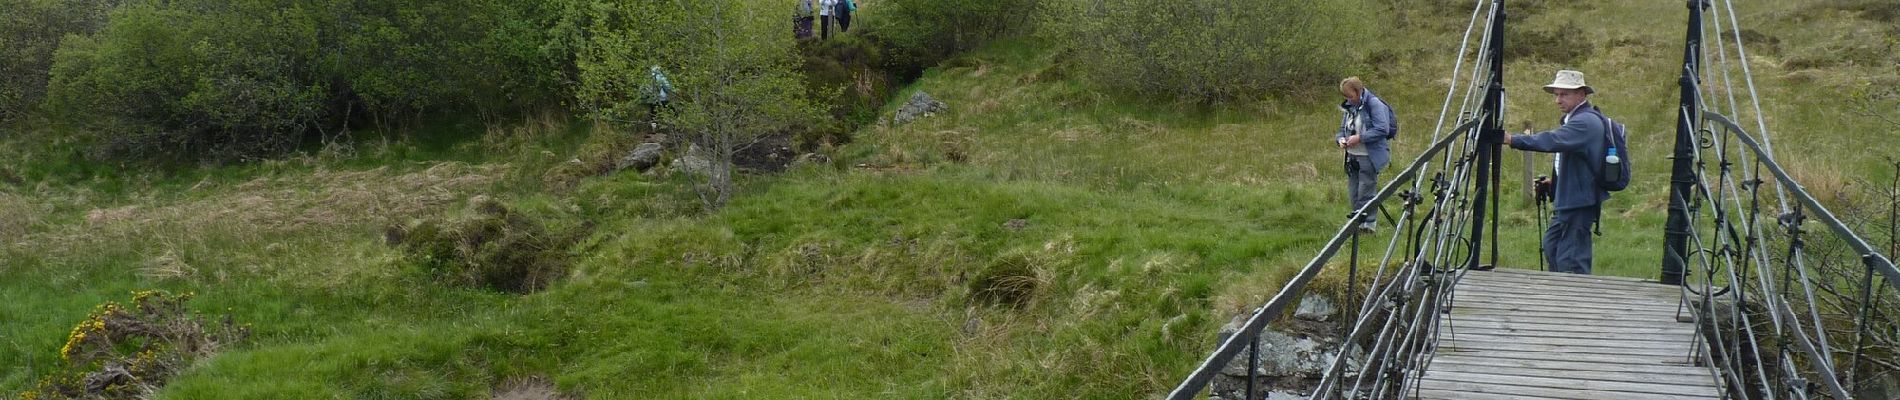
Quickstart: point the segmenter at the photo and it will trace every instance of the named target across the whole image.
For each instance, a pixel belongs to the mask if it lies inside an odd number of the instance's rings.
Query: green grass
[[[1105,94],[1070,76],[1059,53],[1032,39],[1002,42],[933,69],[895,98],[885,112],[919,89],[950,103],[951,112],[903,126],[871,125],[833,153],[837,161],[741,179],[742,192],[724,211],[703,213],[684,179],[626,173],[581,179],[574,187],[550,188],[546,175],[614,131],[582,120],[547,115],[489,128],[458,126],[247,166],[186,168],[162,173],[93,174],[70,164],[22,166],[15,146],[0,156],[34,183],[0,190],[0,347],[0,393],[22,391],[59,366],[58,347],[93,306],[148,288],[198,292],[195,309],[250,324],[257,333],[178,376],[161,398],[483,398],[505,381],[539,375],[585,398],[1149,398],[1168,389],[1210,349],[1217,326],[1265,299],[1335,231],[1343,213],[1343,181],[1330,137],[1337,120],[1334,82],[1314,82],[1307,91],[1212,109]],[[1582,68],[1600,91],[1594,100],[1630,126],[1638,164],[1637,186],[1611,200],[1597,244],[1598,273],[1651,278],[1657,271],[1681,31],[1681,3],[1623,1],[1542,7],[1521,17],[1528,24],[1578,19],[1597,50],[1578,65],[1509,64],[1510,119],[1547,127],[1558,117],[1539,88],[1560,67]],[[544,292],[520,296],[445,286],[405,273],[401,253],[381,243],[383,226],[453,212],[475,194],[488,194],[564,227],[591,221],[594,233],[575,247],[570,277]],[[1879,180],[1882,149],[1831,132],[1860,132],[1891,140],[1893,128],[1843,113],[1842,77],[1881,70],[1849,65],[1788,72],[1767,50],[1754,67],[1783,161],[1820,186]],[[1400,57],[1392,65],[1355,72],[1398,108],[1405,127],[1392,172],[1429,144],[1455,41],[1468,10],[1412,15],[1384,45]],[[1015,256],[1031,260],[1032,296],[1019,307],[982,305],[968,284],[996,259]],[[1507,267],[1534,268],[1539,224],[1515,183],[1504,185],[1501,257]],[[1743,11],[1765,34],[1782,36],[1779,53],[1801,54],[1812,40],[1794,18],[1813,14],[1800,2]],[[1505,153],[1507,178],[1524,168],[1517,153]],[[457,132],[483,140],[448,141]]]

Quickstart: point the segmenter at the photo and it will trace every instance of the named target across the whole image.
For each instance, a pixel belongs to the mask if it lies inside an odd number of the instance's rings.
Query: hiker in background
[[[643,91],[646,95],[646,102],[654,122],[649,122],[650,127],[657,128],[661,114],[671,111],[670,103],[675,95],[675,89],[659,65],[652,65],[648,71],[652,82],[642,86]]]
[[[795,0],[797,3],[797,10],[794,17],[794,33],[796,39],[807,39],[813,36],[812,32],[815,8],[814,3],[815,0]]]
[[[1599,185],[1599,164],[1606,156],[1604,141],[1608,120],[1587,98],[1595,90],[1587,85],[1581,71],[1559,70],[1551,84],[1544,86],[1544,90],[1554,95],[1555,102],[1564,116],[1561,127],[1554,130],[1532,134],[1527,129],[1524,134],[1507,136],[1504,143],[1512,148],[1529,151],[1557,153],[1554,194],[1554,214],[1543,238],[1551,271],[1590,275],[1593,259],[1592,228],[1600,217],[1601,203],[1609,198],[1609,193]]]
[[[1339,88],[1344,100],[1339,106],[1344,114],[1335,138],[1337,146],[1345,151],[1345,171],[1348,178],[1348,190],[1351,209],[1354,213],[1372,200],[1377,194],[1379,172],[1390,162],[1389,145],[1385,142],[1395,134],[1396,122],[1391,107],[1369,90],[1357,76],[1344,79]],[[1366,232],[1373,232],[1376,228],[1377,210],[1367,210],[1367,214],[1357,229]],[[1348,218],[1356,216],[1349,213]]]
[[[829,28],[838,0],[818,0],[818,7],[820,30],[820,39],[829,39]]]
[[[840,33],[847,32],[851,22],[852,16],[855,12],[857,7],[854,0],[835,0],[837,9],[833,13],[838,22]]]

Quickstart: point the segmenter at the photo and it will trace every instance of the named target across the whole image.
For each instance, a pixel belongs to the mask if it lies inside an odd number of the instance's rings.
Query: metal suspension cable
[[[1464,63],[1466,53],[1473,29],[1476,27],[1479,14],[1485,2],[1484,0],[1476,0],[1468,25],[1463,34],[1455,58],[1454,68],[1451,74],[1451,80],[1447,85],[1447,90],[1441,107],[1441,111],[1434,125],[1435,129],[1432,137],[1434,141],[1440,137],[1445,127],[1445,118],[1450,106],[1452,98],[1458,87],[1458,77]],[[1414,191],[1418,188],[1415,182]],[[1486,34],[1487,37],[1489,30],[1485,30]]]
[[[1753,106],[1759,134],[1762,136],[1762,147],[1765,153],[1770,155],[1774,154],[1770,138],[1770,133],[1765,124],[1764,116],[1761,108],[1759,96],[1752,78],[1752,73],[1747,56],[1743,39],[1740,32],[1739,23],[1734,11],[1732,0],[1722,0],[1727,13],[1738,57],[1738,63],[1741,67],[1749,92],[1749,97]],[[1788,198],[1785,189],[1776,184],[1777,197],[1783,213],[1788,212]]]
[[[1729,214],[1739,208],[1739,201],[1736,208],[1725,208],[1721,202],[1723,192],[1713,190],[1710,186],[1706,168],[1698,168],[1696,186],[1702,195],[1701,200],[1709,204],[1716,219],[1715,246],[1723,251],[1696,251],[1696,258],[1703,260],[1705,276],[1702,304],[1707,305],[1713,303],[1714,262],[1703,254],[1718,254],[1725,265],[1725,273],[1731,285],[1738,285],[1742,279],[1736,274],[1744,269],[1736,265],[1735,259],[1728,246],[1744,241],[1732,226],[1737,217]],[[1711,348],[1718,346],[1724,351],[1723,372],[1735,386],[1727,386],[1732,389],[1740,389],[1742,379],[1736,366],[1742,350],[1739,340],[1731,347],[1729,341],[1718,334],[1711,336]],[[1725,183],[1725,189],[1737,199],[1740,193],[1733,183],[1726,143],[1718,141],[1716,145],[1720,162],[1720,176],[1714,181]],[[1747,337],[1747,351],[1759,360],[1758,346],[1751,345],[1759,340],[1749,328],[1753,323],[1748,313],[1738,312],[1736,316],[1729,319],[1730,329],[1745,332]],[[1772,399],[1771,384],[1758,362],[1755,366],[1758,380],[1766,394]],[[1697,330],[1701,331],[1704,326],[1723,327],[1721,316],[1711,308],[1701,313],[1713,319],[1708,325],[1698,324]],[[1695,243],[1703,243],[1703,238],[1696,224],[1690,224],[1689,233]],[[1736,304],[1745,304],[1743,297],[1745,290],[1736,288],[1729,293]],[[1743,224],[1751,223],[1744,219]]]
[[[1723,35],[1723,24],[1719,23],[1722,19],[1723,14],[1720,8],[1711,8],[1718,23],[1714,24],[1707,24],[1713,30],[1716,43],[1716,54],[1719,62],[1725,96],[1728,103],[1728,115],[1737,115],[1738,108],[1731,81],[1729,65],[1725,41]]]

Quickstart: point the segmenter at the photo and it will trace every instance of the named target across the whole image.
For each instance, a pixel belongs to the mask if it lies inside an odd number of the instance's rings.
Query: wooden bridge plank
[[[1653,293],[1628,293],[1616,291],[1594,290],[1575,290],[1564,288],[1540,288],[1532,286],[1502,286],[1492,283],[1480,283],[1466,282],[1460,284],[1456,295],[1462,295],[1475,293],[1511,296],[1524,295],[1537,295],[1574,297],[1585,296],[1599,302],[1609,302],[1624,301],[1671,304],[1677,304],[1677,296],[1664,296]]]
[[[1608,285],[1596,286],[1581,286],[1543,282],[1473,278],[1459,281],[1458,288],[1483,288],[1489,290],[1536,290],[1532,293],[1550,293],[1583,294],[1594,296],[1617,296],[1637,298],[1647,298],[1674,299],[1682,294],[1678,289],[1662,287]]]
[[[1576,361],[1549,359],[1522,359],[1498,357],[1468,356],[1463,353],[1447,353],[1434,356],[1430,362],[1434,368],[1440,364],[1454,364],[1517,368],[1526,368],[1558,370],[1630,373],[1653,375],[1667,375],[1696,377],[1705,380],[1712,379],[1708,368],[1684,364],[1650,364],[1636,363]]]
[[[1648,320],[1634,321],[1610,318],[1591,318],[1587,316],[1565,315],[1542,315],[1502,312],[1491,310],[1460,308],[1455,307],[1447,319],[1456,323],[1471,321],[1486,321],[1504,323],[1526,323],[1571,326],[1594,327],[1613,327],[1665,329],[1686,327],[1693,330],[1693,325],[1671,321],[1656,321]]]
[[[1493,273],[1493,271],[1474,271],[1458,277],[1463,281],[1522,282],[1532,282],[1541,286],[1607,286],[1607,288],[1628,288],[1645,292],[1678,292],[1683,287],[1670,284],[1659,284],[1652,282],[1617,281],[1603,277],[1585,277],[1585,275],[1569,275],[1569,273],[1538,273],[1534,275],[1527,273]]]
[[[1525,396],[1521,395],[1450,391],[1441,389],[1419,389],[1416,394],[1416,399],[1427,400],[1569,400],[1562,398]]]
[[[1639,318],[1653,320],[1674,322],[1675,313],[1668,311],[1630,307],[1624,307],[1617,309],[1595,308],[1580,308],[1557,305],[1511,304],[1503,304],[1483,302],[1453,302],[1453,309],[1466,308],[1478,310],[1489,310],[1514,313],[1546,314],[1560,316],[1576,315],[1583,316],[1608,316],[1600,319],[1622,319]]]
[[[1662,384],[1686,386],[1704,386],[1714,388],[1715,384],[1706,372],[1701,375],[1665,374],[1547,368],[1469,364],[1434,360],[1430,371],[1437,372],[1453,372],[1486,375],[1565,379],[1577,379],[1593,381]]]
[[[1420,381],[1419,399],[1651,399],[1716,398],[1721,390],[1707,368],[1693,365],[1688,358],[1696,343],[1694,326],[1677,322],[1681,289],[1644,279],[1547,273],[1523,270],[1469,272],[1461,276],[1450,313],[1438,321],[1441,335],[1430,365]]]
[[[1627,356],[1575,353],[1536,353],[1483,349],[1458,349],[1441,347],[1437,351],[1439,356],[1456,356],[1524,360],[1539,361],[1543,360],[1569,362],[1582,362],[1620,364],[1647,366],[1690,366],[1686,355],[1650,356]]]
[[[1569,277],[1586,278],[1598,280],[1613,281],[1659,285],[1656,280],[1645,278],[1638,278],[1604,275],[1587,275],[1554,273],[1546,271],[1518,268],[1499,268],[1491,271],[1478,271],[1481,272],[1495,272],[1501,274],[1513,274],[1529,276],[1548,277]]]
[[[1585,324],[1558,324],[1527,322],[1508,322],[1459,317],[1455,316],[1445,323],[1446,330],[1483,329],[1510,332],[1532,332],[1556,335],[1572,334],[1583,335],[1609,335],[1605,337],[1627,337],[1631,338],[1651,336],[1660,337],[1679,337],[1687,341],[1694,332],[1693,326],[1687,324],[1671,326],[1609,326]]]
[[[1585,345],[1594,346],[1619,347],[1689,349],[1693,344],[1690,337],[1664,337],[1646,336],[1630,338],[1617,338],[1587,335],[1548,336],[1532,333],[1508,332],[1479,329],[1446,330],[1441,335],[1443,339],[1460,340],[1505,341],[1523,343]]]
[[[1515,351],[1545,353],[1566,353],[1668,357],[1673,356],[1686,356],[1690,350],[1686,348],[1678,349],[1656,348],[1652,347],[1604,346],[1528,343],[1445,338],[1441,339],[1440,348]]]
[[[1612,392],[1617,395],[1647,394],[1681,396],[1715,397],[1718,393],[1714,386],[1695,386],[1649,383],[1639,383],[1550,378],[1476,374],[1433,370],[1427,373],[1428,377],[1435,375],[1436,381],[1507,385],[1511,386],[1594,392]]]
[[[1482,285],[1460,286],[1455,295],[1459,297],[1474,296],[1494,296],[1528,300],[1560,300],[1575,301],[1579,295],[1587,295],[1595,303],[1636,304],[1649,305],[1676,308],[1681,303],[1673,297],[1664,298],[1645,294],[1630,294],[1618,295],[1614,293],[1597,292],[1586,294],[1544,290],[1539,290],[1535,288],[1516,288],[1490,287]]]
[[[1476,399],[1480,396],[1487,398],[1545,398],[1571,400],[1680,400],[1686,397],[1681,395],[1624,392],[1590,391],[1579,390],[1575,388],[1553,388],[1534,386],[1520,386],[1503,384],[1477,383],[1447,380],[1427,379],[1420,381],[1420,397],[1425,398],[1426,391],[1432,391],[1432,398],[1453,399]],[[1705,398],[1714,399],[1715,395],[1709,395]]]
[[[1583,310],[1597,310],[1617,312],[1625,310],[1633,310],[1664,313],[1673,316],[1679,308],[1673,305],[1618,301],[1578,301],[1581,299],[1571,298],[1567,299],[1506,296],[1482,293],[1459,293],[1453,301],[1454,305],[1459,302],[1471,300],[1491,304],[1502,304],[1549,307],[1572,308]]]

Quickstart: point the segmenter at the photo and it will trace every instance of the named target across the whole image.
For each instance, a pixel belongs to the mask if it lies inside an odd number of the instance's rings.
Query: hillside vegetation
[[[1212,348],[1218,327],[1263,301],[1336,230],[1345,215],[1336,130],[1339,78],[1357,75],[1397,108],[1407,136],[1395,144],[1395,164],[1408,161],[1430,141],[1472,3],[1443,0],[1298,2],[1250,9],[1219,1],[864,0],[852,30],[826,41],[796,41],[788,33],[789,2],[482,1],[466,8],[433,2],[104,1],[112,11],[72,8],[64,0],[0,0],[3,40],[42,40],[2,67],[0,146],[0,366],[0,394],[54,399],[112,360],[167,369],[162,382],[121,382],[111,398],[619,399],[624,398],[1151,398],[1168,390]],[[1892,177],[1900,128],[1900,8],[1881,1],[1805,0],[1737,5],[1755,84],[1781,161],[1830,202],[1848,203]],[[1606,205],[1597,272],[1651,278],[1658,268],[1685,12],[1680,1],[1513,2],[1506,81],[1510,126],[1551,127],[1560,116],[1540,88],[1560,68],[1582,69],[1599,92],[1592,99],[1630,127],[1636,183]],[[727,202],[707,202],[705,177],[664,165],[645,174],[612,166],[642,141],[666,142],[665,161],[683,157],[716,129],[805,157],[733,175]],[[1255,35],[1227,37],[1186,27],[1160,44],[1132,36],[1089,42],[1144,10],[1183,20],[1209,15],[1299,15],[1283,27],[1220,19],[1210,26]],[[1504,184],[1502,263],[1534,269],[1540,227],[1520,187]],[[721,85],[721,94],[688,94],[673,114],[655,114],[640,94],[649,65],[666,65],[685,91]],[[917,91],[942,99],[950,110],[900,126],[888,117]],[[1303,26],[1322,33],[1271,49],[1246,50],[1276,29]],[[113,329],[127,318],[173,328],[162,336]],[[1504,175],[1516,178],[1524,160],[1507,151]],[[1310,63],[1275,63],[1280,54],[1311,54]],[[47,74],[36,80],[12,74],[16,67]]]

